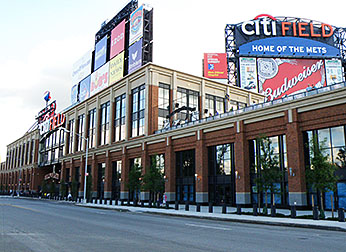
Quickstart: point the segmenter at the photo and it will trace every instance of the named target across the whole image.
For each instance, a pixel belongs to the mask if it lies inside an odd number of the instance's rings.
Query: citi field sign
[[[334,43],[334,28],[329,24],[295,18],[278,18],[265,14],[263,14],[256,17],[252,20],[246,21],[236,25],[234,32],[235,40],[238,47],[240,56],[254,55],[261,56],[265,55],[272,56],[314,57],[340,57],[340,52]]]

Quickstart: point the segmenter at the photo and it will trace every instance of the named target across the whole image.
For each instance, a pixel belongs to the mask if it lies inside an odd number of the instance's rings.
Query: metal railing
[[[269,107],[276,104],[279,104],[294,100],[302,99],[302,98],[334,90],[346,87],[346,82],[342,82],[324,87],[319,88],[293,95],[284,97],[282,98],[267,102],[256,104],[251,105],[237,110],[227,112],[213,116],[207,117],[199,120],[187,122],[183,124],[173,126],[155,131],[155,135],[176,129],[183,128],[198,124],[205,122],[211,121],[222,118],[227,117],[238,115],[244,112],[246,112],[264,108]]]

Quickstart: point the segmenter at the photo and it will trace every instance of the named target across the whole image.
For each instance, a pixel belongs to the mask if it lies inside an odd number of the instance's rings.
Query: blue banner
[[[79,101],[81,102],[89,98],[90,96],[90,74],[89,76],[80,82],[79,87]]]
[[[129,62],[128,73],[130,73],[138,69],[142,66],[142,39],[139,40],[129,47]]]
[[[263,56],[280,57],[284,56],[303,57],[316,57],[320,58],[331,57],[340,57],[340,52],[337,48],[315,40],[301,38],[295,37],[274,37],[270,38],[257,40],[244,44],[239,47],[239,56]]]
[[[106,36],[103,38],[96,44],[95,49],[95,54],[94,67],[94,71],[100,67],[104,64],[106,63],[107,44],[107,36]]]
[[[75,85],[71,88],[71,103],[72,105],[78,102],[78,86],[77,84]]]

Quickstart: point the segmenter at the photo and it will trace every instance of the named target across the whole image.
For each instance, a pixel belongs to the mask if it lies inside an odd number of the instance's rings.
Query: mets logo
[[[140,9],[135,13],[134,14],[131,19],[131,33],[135,33],[139,32],[139,30],[142,24],[142,10]]]

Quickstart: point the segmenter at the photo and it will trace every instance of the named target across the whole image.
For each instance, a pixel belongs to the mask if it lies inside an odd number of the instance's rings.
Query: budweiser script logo
[[[288,91],[294,87],[300,82],[304,81],[306,79],[314,73],[322,68],[323,64],[323,60],[321,60],[310,66],[312,67],[303,67],[304,71],[295,76],[290,80],[287,79],[289,78],[284,78],[284,83],[276,89],[269,88],[269,87],[265,89],[264,93],[266,101],[271,101],[283,95]]]

